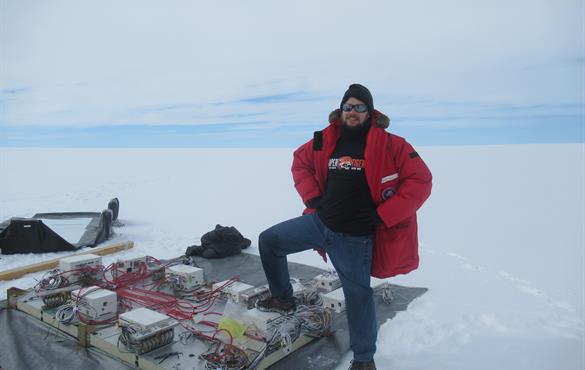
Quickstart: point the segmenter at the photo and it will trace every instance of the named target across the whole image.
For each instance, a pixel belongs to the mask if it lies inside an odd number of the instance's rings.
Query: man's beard
[[[341,131],[342,136],[347,137],[357,137],[367,133],[370,127],[370,123],[369,118],[365,119],[357,125],[351,126],[347,124],[346,120],[342,120]]]

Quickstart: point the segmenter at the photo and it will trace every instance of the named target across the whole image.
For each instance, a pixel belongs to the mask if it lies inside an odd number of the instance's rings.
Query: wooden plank
[[[128,241],[126,242],[121,242],[106,246],[89,249],[82,252],[71,254],[50,260],[3,271],[0,272],[0,280],[10,280],[19,278],[29,273],[47,270],[57,267],[60,259],[77,255],[92,254],[96,254],[101,256],[115,253],[124,250],[132,249],[134,245],[133,241]]]

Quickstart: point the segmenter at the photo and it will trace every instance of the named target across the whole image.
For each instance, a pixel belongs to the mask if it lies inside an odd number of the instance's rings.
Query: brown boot
[[[294,297],[286,298],[280,298],[270,297],[256,302],[256,308],[261,311],[266,312],[274,312],[278,313],[282,315],[289,315],[295,313],[296,309],[296,302]]]

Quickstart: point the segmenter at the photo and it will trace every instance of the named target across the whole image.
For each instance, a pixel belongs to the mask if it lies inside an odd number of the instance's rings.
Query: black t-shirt
[[[371,197],[365,174],[365,166],[364,153],[369,125],[359,130],[346,130],[342,129],[340,137],[328,163],[328,178],[326,188],[317,208],[317,213],[324,224],[333,231],[356,235],[367,235],[373,232],[375,221],[375,205]]]

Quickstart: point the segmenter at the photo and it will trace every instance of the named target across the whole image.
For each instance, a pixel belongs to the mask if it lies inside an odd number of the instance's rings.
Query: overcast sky
[[[392,117],[391,130],[421,144],[451,144],[513,142],[585,142],[585,6],[583,0],[369,1],[208,1],[96,1],[0,0],[0,146],[297,146],[326,124],[329,111],[337,107],[347,85],[356,81],[371,88],[376,108]]]

